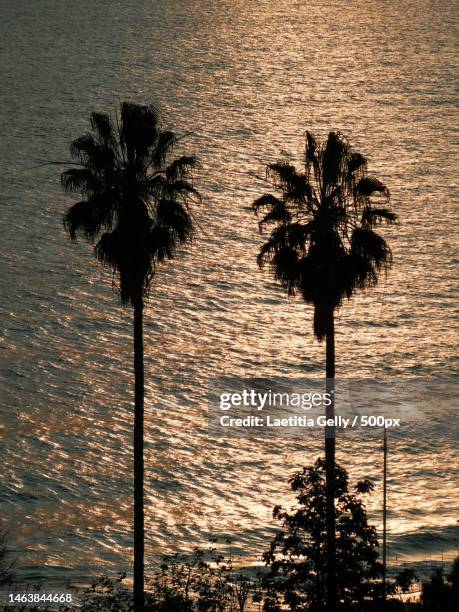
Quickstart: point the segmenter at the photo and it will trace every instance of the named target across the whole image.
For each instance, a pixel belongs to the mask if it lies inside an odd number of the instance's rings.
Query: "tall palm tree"
[[[340,132],[330,132],[325,143],[319,144],[310,132],[306,132],[304,168],[298,170],[289,163],[279,162],[268,165],[266,179],[277,191],[277,195],[265,194],[253,203],[254,212],[264,211],[259,225],[261,233],[271,225],[270,236],[259,252],[258,261],[260,268],[269,263],[274,276],[291,296],[298,293],[314,308],[313,330],[317,340],[326,340],[326,369],[327,389],[334,399],[327,408],[326,417],[334,418],[335,340],[335,313],[346,298],[350,299],[357,290],[375,286],[381,273],[392,265],[391,251],[386,242],[374,229],[382,223],[396,224],[397,217],[389,208],[389,192],[385,185],[375,178],[367,176],[367,158],[353,150]],[[335,513],[334,506],[335,436],[334,427],[327,427],[325,432],[327,557],[327,608],[334,611],[336,601]]]
[[[134,450],[134,604],[136,612],[144,609],[144,461],[143,453],[144,407],[143,318],[144,302],[149,294],[150,285],[158,265],[174,257],[178,245],[191,240],[193,233],[193,221],[189,205],[200,198],[192,183],[192,172],[196,162],[195,157],[183,156],[170,160],[178,139],[173,132],[161,130],[157,110],[153,107],[124,102],[115,118],[103,113],[92,113],[91,118],[92,131],[76,139],[69,148],[76,165],[61,174],[63,190],[80,194],[82,199],[71,206],[64,217],[64,225],[72,240],[79,234],[95,245],[95,256],[105,266],[112,270],[117,281],[122,304],[133,308],[135,399],[133,444]]]

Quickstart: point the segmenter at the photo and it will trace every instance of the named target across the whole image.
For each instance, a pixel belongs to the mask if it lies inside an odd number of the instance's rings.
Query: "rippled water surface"
[[[131,312],[120,308],[110,276],[93,262],[89,245],[70,245],[63,232],[60,218],[69,202],[60,192],[58,166],[37,167],[40,161],[68,159],[68,142],[86,130],[91,110],[114,110],[121,99],[160,103],[167,124],[187,135],[186,146],[202,160],[197,183],[206,198],[196,214],[201,228],[192,248],[158,274],[145,319],[146,363],[147,558],[150,563],[160,552],[205,543],[210,535],[231,536],[245,560],[256,560],[273,532],[272,505],[289,500],[286,478],[297,468],[319,456],[320,439],[291,443],[283,439],[208,440],[206,432],[206,387],[215,376],[323,376],[324,349],[311,336],[311,310],[298,301],[290,301],[255,265],[260,239],[249,205],[265,188],[251,173],[263,173],[263,165],[286,153],[296,160],[301,153],[303,131],[308,128],[322,136],[330,129],[341,129],[370,160],[370,169],[389,185],[402,226],[386,234],[394,249],[395,267],[381,287],[343,307],[338,320],[337,351],[339,376],[382,379],[433,377],[452,381],[457,369],[457,194],[455,183],[458,158],[453,129],[457,124],[457,7],[451,1],[227,0],[26,1],[2,0],[0,27],[0,199],[2,226],[0,236],[1,330],[0,357],[2,434],[1,511],[25,577],[86,577],[102,569],[113,571],[128,567],[131,551],[131,439],[132,417]],[[390,557],[392,561],[450,557],[457,547],[457,441],[452,433],[444,436],[399,436],[390,441]],[[338,442],[338,459],[355,474],[373,477],[378,484],[370,506],[373,520],[380,524],[381,492],[381,440],[366,436]]]

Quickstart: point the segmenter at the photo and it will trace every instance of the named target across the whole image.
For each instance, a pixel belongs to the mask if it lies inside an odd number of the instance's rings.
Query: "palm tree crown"
[[[299,171],[290,163],[278,162],[267,166],[267,180],[280,192],[280,196],[265,193],[252,204],[255,211],[264,210],[259,226],[262,232],[266,226],[274,225],[269,238],[259,251],[258,262],[261,268],[266,262],[270,265],[275,276],[291,295],[299,292],[306,302],[314,305],[314,333],[320,341],[325,337],[328,313],[341,305],[345,298],[350,298],[356,290],[377,285],[379,271],[388,269],[392,262],[391,251],[386,242],[374,229],[382,223],[396,223],[397,217],[389,208],[389,191],[381,181],[367,175],[367,159],[359,153],[354,152],[342,134],[331,131],[325,144],[319,144],[310,132],[306,132],[304,171]]]
[[[189,204],[200,196],[192,184],[191,176],[197,160],[191,156],[180,156],[169,163],[169,158],[178,140],[173,132],[160,130],[157,110],[152,106],[141,106],[125,101],[114,121],[105,113],[93,113],[91,117],[92,132],[78,138],[71,144],[71,154],[77,166],[62,173],[61,177],[63,188],[68,192],[76,192],[82,195],[82,200],[71,206],[64,218],[64,225],[73,240],[80,233],[91,242],[96,242],[95,251],[97,259],[112,269],[119,279],[119,286],[122,303],[133,305],[146,295],[157,264],[173,257],[178,244],[187,242],[192,237],[193,227]]]

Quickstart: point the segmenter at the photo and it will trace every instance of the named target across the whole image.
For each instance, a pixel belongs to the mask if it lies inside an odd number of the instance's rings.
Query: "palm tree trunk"
[[[134,358],[135,392],[134,429],[133,443],[134,451],[134,581],[133,585],[134,595],[134,612],[143,612],[144,608],[144,458],[143,454],[144,438],[144,370],[143,343],[143,301],[140,297],[134,304]]]
[[[327,425],[325,429],[326,498],[326,541],[327,563],[326,580],[327,590],[327,611],[332,612],[336,609],[337,592],[336,575],[336,554],[335,519],[335,427]],[[335,403],[334,393],[335,389],[335,341],[334,318],[334,309],[330,308],[327,317],[326,340],[326,383],[327,391],[331,397],[331,403],[326,408],[326,419],[334,419],[335,413],[334,407]]]

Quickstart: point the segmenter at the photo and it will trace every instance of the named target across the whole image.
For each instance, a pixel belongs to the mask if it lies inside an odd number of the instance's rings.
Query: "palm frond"
[[[112,142],[114,137],[112,123],[110,118],[108,114],[97,112],[91,113],[91,125],[93,130],[96,131],[99,137],[102,142]]]
[[[195,156],[186,156],[184,155],[174,160],[166,169],[166,177],[168,181],[173,182],[183,179],[189,176],[191,170],[195,167],[197,162]]]
[[[286,250],[296,253],[297,258],[304,255],[307,249],[307,243],[314,229],[314,222],[310,222],[306,224],[297,223],[281,224],[272,231],[269,239],[261,248],[258,262],[261,268],[267,262],[275,257],[278,252]]]
[[[126,150],[131,163],[136,156],[145,156],[149,148],[154,146],[158,137],[159,131],[159,117],[157,109],[153,105],[143,106],[128,102],[123,102],[121,109],[120,141]]]
[[[298,174],[293,176],[288,187],[284,192],[284,197],[286,201],[300,202],[305,204],[309,209],[313,195],[313,189],[307,177],[303,174]]]
[[[286,206],[284,202],[280,201],[278,205],[272,207],[270,211],[266,213],[259,223],[259,229],[262,233],[265,227],[265,226],[276,223],[287,224],[291,222],[292,218],[291,214]]]
[[[289,295],[294,295],[298,285],[299,277],[297,268],[299,257],[296,251],[284,245],[279,244],[272,240],[268,240],[261,248],[256,261],[261,269],[267,264],[269,264],[275,279],[279,281],[284,288],[286,288]]]
[[[193,232],[193,225],[191,217],[186,208],[180,203],[174,200],[169,200],[163,199],[158,202],[156,210],[156,225],[170,230],[171,241],[184,243],[191,239]]]
[[[77,138],[71,143],[70,147],[70,151],[72,158],[77,159],[80,163],[84,164],[87,160],[92,158],[93,153],[98,145],[93,135],[88,133],[81,136]]]
[[[80,164],[95,171],[101,172],[112,168],[114,164],[115,154],[111,146],[97,142],[92,134],[86,134],[74,140],[71,145],[70,150],[72,157],[80,162]]]
[[[375,178],[366,176],[360,179],[356,187],[356,193],[361,196],[368,197],[372,195],[377,192],[389,197],[389,192],[386,186],[382,182]]]
[[[352,152],[349,158],[348,163],[348,176],[350,176],[358,171],[364,171],[367,166],[367,160],[361,153]]]
[[[398,220],[397,215],[391,210],[387,208],[374,208],[370,206],[366,206],[362,213],[362,224],[364,225],[375,226],[380,224],[384,221],[389,224],[396,224]]]
[[[143,194],[145,198],[152,198],[155,200],[159,199],[167,190],[168,186],[168,182],[166,178],[163,174],[158,173],[152,176],[148,176],[139,186],[140,190]]]
[[[317,156],[318,144],[315,138],[311,132],[307,130],[305,133],[306,137],[306,158],[310,161],[318,161]]]
[[[386,241],[379,234],[368,228],[359,227],[354,229],[351,239],[351,254],[357,257],[374,265],[377,270],[389,267],[392,262],[392,253]]]
[[[316,303],[314,307],[313,328],[314,334],[319,342],[321,342],[325,339],[327,330],[327,326],[329,318],[329,308],[327,304]]]
[[[262,208],[267,207],[265,208],[272,209],[284,204],[281,200],[272,194],[265,194],[255,200],[252,205],[253,212],[258,212]]]
[[[287,162],[278,162],[267,165],[267,176],[273,180],[274,184],[283,190],[293,190],[298,181],[301,174],[297,172],[296,168],[291,164]]]
[[[172,131],[164,131],[160,132],[155,146],[152,152],[151,156],[151,160],[154,168],[158,168],[162,166],[165,162],[169,153],[171,152],[177,143],[177,138]]]
[[[162,263],[174,257],[176,250],[176,241],[174,238],[171,228],[167,226],[160,226],[158,225],[151,230],[150,235],[150,251],[149,251],[152,261],[157,261],[158,263]]]
[[[347,168],[347,161],[350,153],[348,145],[341,134],[337,132],[330,132],[327,141],[322,157],[322,176],[323,186],[325,190],[332,188],[341,182],[344,169]]]
[[[167,183],[166,188],[167,193],[173,197],[180,197],[183,201],[187,202],[190,197],[199,201],[200,197],[199,191],[188,181],[179,179],[171,183]]]
[[[107,232],[102,235],[95,247],[95,253],[98,260],[105,266],[111,268],[116,271],[118,271],[120,266],[121,248],[118,232],[114,231],[115,232]]]
[[[72,168],[65,171],[61,174],[61,184],[63,189],[68,193],[75,192],[85,194],[85,195],[95,193],[99,191],[104,187],[101,181],[91,169],[86,167],[87,168]]]
[[[88,241],[92,242],[103,228],[110,228],[115,214],[114,203],[110,193],[95,194],[83,201],[78,202],[71,206],[66,213],[63,220],[65,230],[68,232],[72,240],[76,239],[78,233],[81,233]]]

